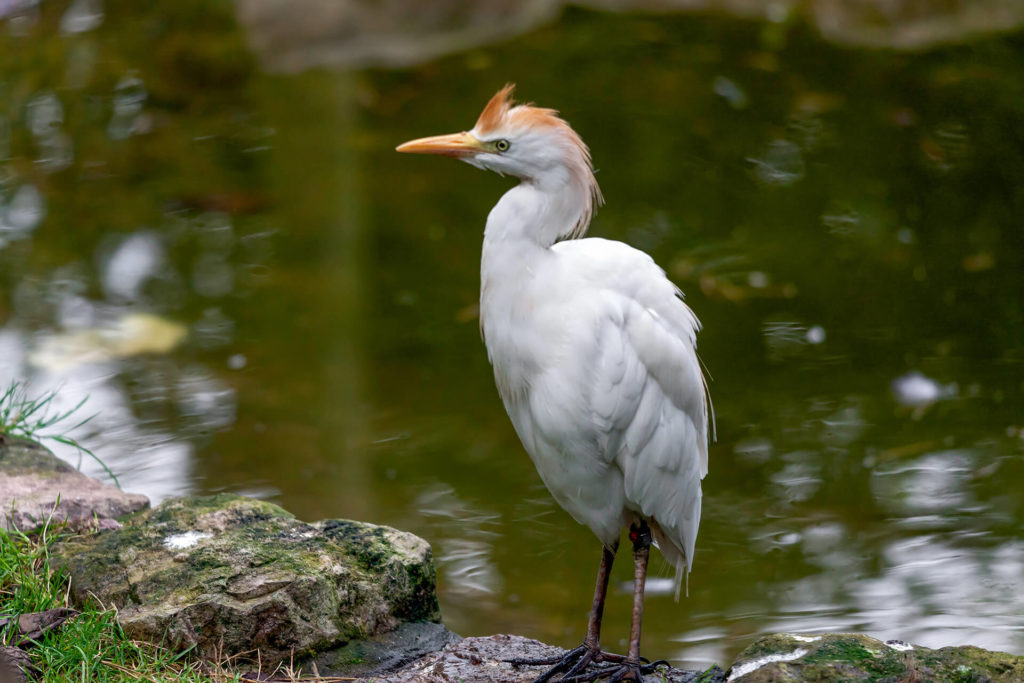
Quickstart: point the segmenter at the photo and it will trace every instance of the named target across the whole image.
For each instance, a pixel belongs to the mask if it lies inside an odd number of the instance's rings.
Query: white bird
[[[652,540],[677,571],[677,590],[682,573],[691,569],[701,510],[701,480],[707,474],[710,402],[695,346],[700,324],[678,290],[648,255],[621,242],[583,237],[602,198],[592,167],[589,149],[556,111],[512,102],[512,84],[493,95],[471,131],[414,140],[400,145],[396,151],[452,156],[480,168],[519,178],[520,183],[503,195],[487,217],[482,249],[480,315],[482,332],[502,401],[522,443],[551,494],[576,521],[591,528],[604,547],[585,641],[560,659],[515,662],[555,665],[536,680],[545,681],[564,671],[563,680],[640,680],[654,665],[640,663],[639,644],[648,550]],[[600,651],[600,627],[609,575],[622,528],[628,524],[634,548],[634,597],[630,644],[625,657]]]

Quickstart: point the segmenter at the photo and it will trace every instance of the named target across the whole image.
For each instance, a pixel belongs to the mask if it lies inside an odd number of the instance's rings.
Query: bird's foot
[[[559,683],[581,683],[602,680],[606,680],[610,683],[617,683],[623,681],[633,681],[642,682],[645,675],[655,673],[660,666],[670,666],[666,660],[658,660],[650,663],[645,660],[641,663],[631,662],[620,655],[613,655],[619,662],[612,664],[598,665],[572,676],[567,675],[559,679]]]
[[[652,673],[660,666],[669,664],[664,660],[649,662],[641,657],[643,663],[628,662],[624,655],[604,652],[597,648],[582,644],[562,655],[533,659],[513,659],[504,661],[517,667],[522,666],[553,665],[549,669],[535,679],[532,683],[545,683],[562,673],[557,680],[561,683],[574,683],[607,679],[611,682],[633,680],[642,682],[642,675]],[[587,670],[593,662],[594,666]]]
[[[586,644],[582,644],[562,655],[545,658],[526,659],[517,658],[504,661],[516,667],[523,666],[554,665],[535,679],[532,683],[544,683],[560,673],[566,672],[566,677],[570,672],[575,675],[582,671],[592,661],[596,655],[601,655],[600,650],[588,647]]]

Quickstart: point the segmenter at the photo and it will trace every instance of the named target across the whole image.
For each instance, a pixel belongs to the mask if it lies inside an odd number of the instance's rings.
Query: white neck
[[[550,248],[559,237],[569,232],[580,216],[580,203],[571,201],[572,192],[551,192],[531,181],[524,181],[503,195],[488,216],[483,242],[481,262],[481,326],[486,329],[488,321],[495,321],[497,317],[515,316],[515,304],[540,264],[554,256]],[[485,329],[485,336],[490,341],[491,333]]]
[[[484,236],[485,251],[488,245],[509,244],[520,240],[530,242],[545,249],[572,232],[581,219],[589,200],[586,188],[572,182],[568,174],[549,174],[542,179],[525,180],[504,194],[488,215]]]

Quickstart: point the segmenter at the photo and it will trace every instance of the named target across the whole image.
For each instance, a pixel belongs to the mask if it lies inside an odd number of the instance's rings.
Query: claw
[[[582,671],[595,655],[586,645],[580,645],[561,656],[555,656],[548,658],[503,660],[515,667],[527,665],[554,665],[535,679],[532,683],[545,683],[558,674],[567,669],[575,675],[576,672]],[[559,680],[566,680],[565,675]],[[582,661],[582,667],[577,668]]]
[[[661,659],[650,662],[644,658],[640,658],[644,663],[640,668],[640,672],[645,675],[648,674],[653,673],[660,667],[671,667],[668,661]]]
[[[641,658],[641,663],[628,662],[625,656],[591,649],[585,645],[581,645],[560,656],[536,659],[512,659],[503,661],[517,667],[522,666],[554,665],[535,679],[532,683],[545,683],[564,672],[557,680],[560,683],[588,683],[602,679],[607,679],[609,683],[619,683],[623,681],[642,681],[644,675],[653,673],[660,667],[670,665],[664,659],[651,662],[645,658]]]

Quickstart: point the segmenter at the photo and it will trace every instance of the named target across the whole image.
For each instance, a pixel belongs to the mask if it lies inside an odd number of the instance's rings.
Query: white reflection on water
[[[904,517],[920,514],[941,513],[953,510],[962,510],[970,501],[970,482],[974,466],[973,452],[953,450],[930,454],[907,462],[888,463],[877,466],[872,472],[871,489],[880,506]]]
[[[20,335],[13,330],[0,328],[0,377],[15,377],[25,363],[25,352]],[[5,387],[7,382],[0,382]]]
[[[892,393],[897,402],[904,406],[918,408],[923,408],[943,399],[957,395],[957,388],[956,384],[943,385],[933,379],[926,376],[918,371],[911,371],[893,380],[891,387]]]
[[[78,269],[70,266],[57,271],[51,283],[35,283],[15,298],[15,314],[8,325],[0,330],[0,386],[17,380],[31,398],[53,393],[50,415],[70,411],[85,399],[85,405],[70,418],[41,436],[67,436],[89,447],[118,478],[123,489],[146,494],[156,503],[169,496],[187,494],[193,487],[191,469],[193,445],[184,435],[201,435],[232,425],[236,416],[236,392],[198,363],[183,370],[165,356],[184,340],[188,332],[183,324],[157,316],[90,300],[82,295]],[[107,264],[106,281],[115,297],[135,295],[162,256],[150,235],[130,236]],[[69,446],[47,439],[43,442],[61,457],[101,480],[108,480],[104,466]],[[25,331],[26,322],[32,327],[44,320],[48,326],[33,334]],[[185,419],[176,427],[168,424],[169,415]],[[62,332],[46,329],[55,322]],[[144,264],[132,262],[140,253]],[[86,424],[70,428],[91,415]]]
[[[36,95],[27,103],[25,112],[26,122],[35,142],[38,154],[34,161],[43,171],[50,173],[69,167],[73,158],[71,138],[61,128],[64,121],[64,110],[60,101],[54,93],[49,91],[42,91]]]
[[[202,366],[194,365],[185,369],[177,381],[177,391],[179,408],[182,415],[186,417],[195,425],[204,430],[214,430],[227,427],[234,423],[236,415],[236,398],[234,389],[212,376],[210,372]]]
[[[852,597],[869,632],[881,638],[897,638],[930,647],[969,643],[991,649],[1013,651],[1019,648],[1024,632],[1019,616],[1024,612],[1024,541],[1005,542],[992,548],[958,547],[950,537],[934,535],[894,541],[885,548],[884,557],[889,566],[880,577],[860,581],[853,585]]]
[[[824,341],[824,330],[816,326],[809,327],[800,321],[772,319],[766,321],[761,325],[769,360],[777,363],[801,356],[805,351],[808,345],[819,344]]]
[[[769,438],[753,436],[737,441],[733,448],[734,453],[741,459],[749,463],[758,465],[766,463],[772,458],[773,452],[773,443]]]
[[[45,139],[61,126],[64,119],[63,108],[59,100],[53,92],[43,91],[34,96],[26,105],[26,122],[31,133],[37,140]]]
[[[689,662],[698,662],[705,666],[707,662],[726,661],[723,644],[727,641],[728,633],[726,629],[717,627],[710,627],[696,628],[684,634],[674,636],[670,640],[683,644],[684,648],[672,656],[673,660]]]
[[[754,165],[756,179],[765,185],[782,187],[792,185],[803,178],[805,170],[805,165],[802,151],[798,145],[786,139],[776,139],[767,144],[759,157],[749,159]]]
[[[134,301],[140,299],[145,282],[156,275],[165,262],[164,248],[159,235],[154,231],[142,230],[125,238],[106,256],[102,258],[102,284],[107,297],[115,301],[120,300]]]
[[[727,618],[737,623],[727,636],[712,629],[696,629],[673,638],[686,645],[673,658],[697,664],[726,660],[737,638],[745,644],[761,632],[820,633],[861,632],[883,640],[898,639],[931,648],[969,644],[989,649],[1012,652],[1019,651],[1024,638],[1020,616],[1024,611],[1024,542],[1017,540],[980,548],[968,534],[929,534],[889,540],[880,551],[881,571],[872,569],[856,540],[838,522],[803,530],[801,547],[824,572],[772,586],[771,593],[776,604],[766,611],[764,603],[734,605]]]
[[[74,0],[62,16],[60,22],[60,29],[63,34],[75,34],[90,31],[100,26],[104,17],[103,6],[101,0]]]
[[[6,206],[0,231],[7,230],[19,236],[30,232],[37,227],[45,215],[45,203],[42,195],[34,185],[26,184],[18,188]]]
[[[233,339],[235,326],[234,321],[227,317],[219,307],[212,307],[203,311],[202,317],[192,325],[193,338],[196,343],[203,348],[210,349],[220,348],[229,344]]]
[[[191,446],[174,435],[144,426],[134,416],[131,403],[117,382],[117,366],[114,362],[85,363],[63,368],[59,371],[29,366],[26,337],[13,327],[0,329],[0,385],[6,386],[15,379],[22,383],[31,398],[54,391],[50,414],[69,412],[85,399],[85,405],[64,423],[55,426],[44,434],[68,436],[88,446],[118,478],[123,489],[148,495],[154,504],[171,495],[183,495],[190,490]],[[43,441],[56,455],[79,467],[85,474],[110,481],[102,465],[70,446],[47,439]],[[68,429],[90,415],[92,420],[73,429]]]
[[[143,81],[135,75],[128,75],[121,79],[115,88],[112,103],[113,113],[107,128],[107,135],[114,140],[121,140],[129,137],[134,134],[143,132],[146,127],[141,116],[144,102],[148,96]]]
[[[794,502],[807,500],[815,494],[822,484],[820,458],[816,457],[810,453],[801,451],[784,455],[783,459],[789,462],[781,470],[771,475],[772,484],[776,487],[776,499]]]
[[[460,499],[453,488],[445,484],[438,484],[422,490],[417,497],[415,509],[435,526],[429,537],[437,540],[438,551],[436,557],[439,570],[448,578],[443,589],[447,593],[453,594],[463,599],[470,598],[478,601],[485,598],[493,600],[503,587],[503,582],[493,558],[493,545],[498,535],[494,528],[499,521],[498,515],[484,511]]]

